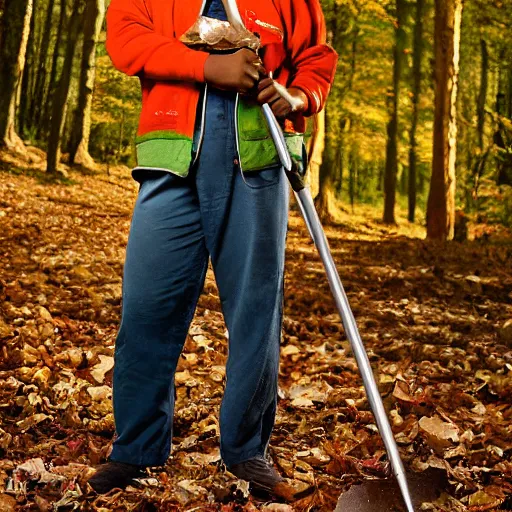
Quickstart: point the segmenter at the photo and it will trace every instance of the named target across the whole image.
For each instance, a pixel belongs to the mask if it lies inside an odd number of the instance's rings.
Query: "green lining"
[[[165,132],[172,136],[165,138],[153,138],[156,131],[146,135],[146,140],[137,144],[137,156],[138,166],[152,168],[167,170],[182,177],[186,177],[189,173],[190,165],[192,161],[192,139],[173,137],[173,132]]]
[[[239,131],[239,147],[242,169],[248,172],[261,170],[279,164],[279,157],[270,133],[267,123],[260,106],[245,99],[241,99],[237,111]],[[193,143],[192,139],[170,130],[157,130],[137,137],[136,142],[138,167],[166,170],[182,177],[187,177],[192,161]],[[285,139],[289,152],[293,158],[302,162],[304,138],[303,134],[291,134],[285,133]]]
[[[136,144],[143,143],[147,141],[156,139],[179,140],[191,140],[191,139],[183,135],[173,131],[169,130],[159,130],[157,131],[153,131],[137,137],[135,140]]]

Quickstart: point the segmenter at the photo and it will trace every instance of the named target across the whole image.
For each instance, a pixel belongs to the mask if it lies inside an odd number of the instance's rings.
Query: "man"
[[[325,42],[325,25],[318,0],[238,0],[240,12],[255,11],[260,20],[282,29],[285,43],[267,48],[262,59],[249,49],[221,54],[192,50],[178,40],[193,25],[199,14],[227,21],[222,0],[191,0],[112,0],[107,15],[107,48],[115,66],[123,72],[140,77],[143,103],[137,142],[138,165],[131,174],[141,184],[132,219],[124,269],[122,317],[116,343],[113,395],[116,436],[109,462],[100,467],[89,483],[99,493],[125,487],[147,467],[164,465],[170,452],[174,403],[174,374],[203,285],[209,257],[213,265],[229,335],[229,351],[226,386],[220,414],[221,457],[232,474],[251,482],[253,487],[273,492],[282,479],[265,457],[276,413],[280,334],[282,319],[284,259],[288,209],[288,185],[259,105],[267,102],[286,127],[288,148],[295,158],[301,158],[304,117],[321,111],[333,79],[338,56]],[[295,110],[278,92],[266,72],[270,71],[295,99]]]

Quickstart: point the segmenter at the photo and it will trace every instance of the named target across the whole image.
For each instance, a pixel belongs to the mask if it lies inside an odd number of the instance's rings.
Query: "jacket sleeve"
[[[303,91],[308,99],[308,108],[304,115],[311,116],[321,111],[324,106],[335,76],[338,56],[335,50],[326,43],[326,29],[324,16],[320,5],[319,0],[279,0],[283,10],[281,14],[285,25],[286,37],[285,43],[291,59],[292,76],[288,87],[295,87]]]
[[[204,82],[204,65],[209,53],[192,50],[175,38],[171,38],[155,32],[152,20],[144,0],[112,0],[107,12],[107,30],[106,47],[115,67],[128,75],[142,75],[155,80],[176,80]]]

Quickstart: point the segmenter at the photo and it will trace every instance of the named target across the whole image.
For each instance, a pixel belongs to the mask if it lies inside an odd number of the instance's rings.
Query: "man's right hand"
[[[222,55],[214,54],[209,56],[205,63],[204,72],[206,82],[219,89],[226,90],[233,90],[240,93],[247,93],[253,89],[260,79],[260,72],[263,76],[265,73],[261,59],[254,52],[248,49],[242,49],[232,54]]]

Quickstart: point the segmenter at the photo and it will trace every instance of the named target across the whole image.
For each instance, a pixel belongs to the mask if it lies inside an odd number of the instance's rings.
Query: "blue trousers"
[[[197,164],[185,179],[163,171],[147,171],[135,176],[140,186],[132,218],[124,268],[121,322],[116,341],[113,395],[116,436],[110,460],[152,466],[164,465],[170,453],[174,404],[174,374],[203,285],[208,262],[211,257],[229,337],[226,387],[220,411],[221,456],[228,467],[248,459],[264,455],[275,420],[283,296],[284,257],[288,210],[288,186],[285,175],[279,167],[242,175],[237,165],[233,116],[234,103],[219,92],[209,94],[203,145]]]

